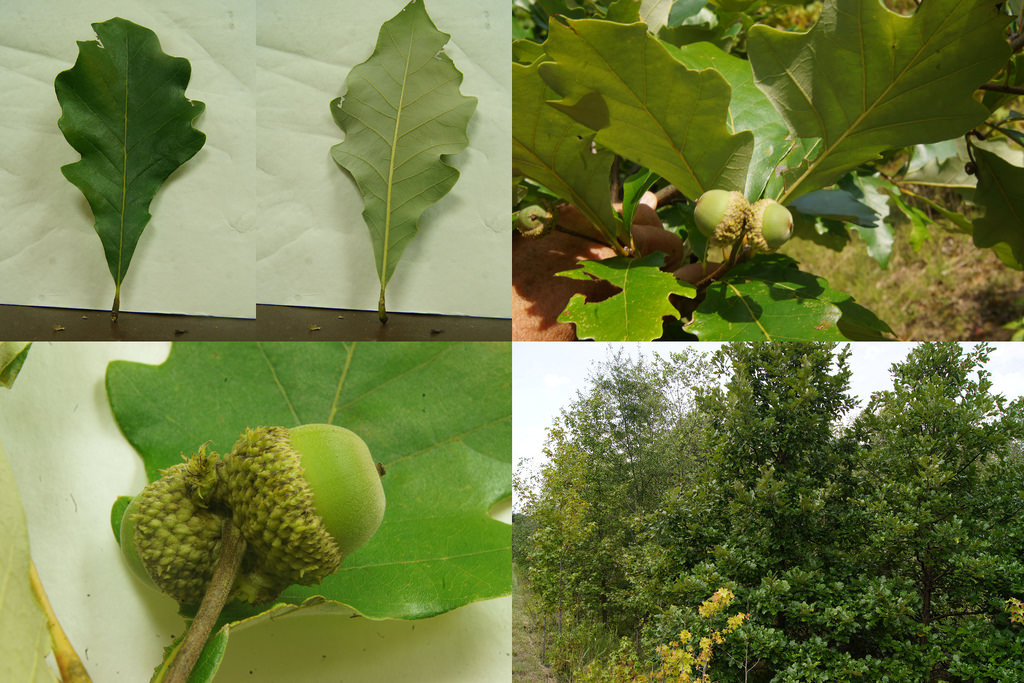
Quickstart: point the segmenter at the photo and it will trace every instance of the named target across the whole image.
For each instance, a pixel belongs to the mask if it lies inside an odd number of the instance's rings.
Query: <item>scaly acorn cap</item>
[[[187,461],[164,470],[162,477],[144,488],[128,507],[122,520],[122,546],[129,558],[129,565],[146,573],[156,587],[183,603],[198,605],[212,576],[215,564],[212,559],[220,555],[223,514],[209,508],[219,496],[219,483],[215,471],[217,454],[207,454],[204,447]],[[135,542],[125,542],[129,538]]]
[[[715,246],[724,246],[735,242],[743,232],[751,216],[749,203],[741,192],[717,189],[707,191],[699,198],[695,207],[694,216],[697,227],[709,238],[709,242]]]
[[[222,456],[219,474],[224,486],[225,502],[247,543],[242,575],[236,585],[237,596],[252,602],[263,602],[275,598],[286,586],[297,583],[307,585],[318,583],[337,569],[343,558],[337,543],[326,528],[313,503],[313,495],[302,467],[300,454],[292,447],[288,430],[279,426],[246,430],[229,454]]]
[[[247,430],[227,456],[205,452],[205,446],[184,462],[161,472],[164,476],[148,485],[127,507],[122,518],[119,539],[130,568],[145,581],[151,583],[180,602],[196,605],[201,601],[219,557],[224,522],[238,526],[246,544],[238,574],[230,597],[257,603],[269,602],[291,583],[312,585],[337,568],[344,556],[355,551],[371,538],[383,520],[385,501],[380,479],[384,468],[375,465],[366,444],[353,432],[337,426],[312,424],[288,429],[278,427]]]

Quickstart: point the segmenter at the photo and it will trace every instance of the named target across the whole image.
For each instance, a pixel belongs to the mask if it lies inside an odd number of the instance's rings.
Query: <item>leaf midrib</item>
[[[822,165],[824,159],[832,155],[848,139],[865,131],[854,132],[859,125],[884,102],[898,82],[919,65],[925,55],[935,53],[925,53],[926,48],[930,48],[937,35],[942,34],[951,15],[947,15],[899,72],[895,74],[886,88],[868,104],[866,99],[861,102],[863,110],[853,123],[837,138],[834,144],[826,146],[818,156],[808,164],[808,167],[783,194],[778,201],[784,205],[795,190]],[[863,64],[867,54],[861,46],[862,73],[862,95],[866,97],[866,68]],[[808,101],[822,125],[822,142],[826,131],[826,126],[821,114],[810,99]],[[807,94],[787,68],[785,73],[806,98]],[[914,15],[902,18],[912,21],[917,17],[918,8]],[[858,31],[858,37],[863,40],[864,30]],[[915,89],[924,86],[919,84]]]
[[[129,69],[130,37],[126,32],[125,37],[124,60],[124,102],[123,125],[123,144],[121,207],[119,218],[120,222],[119,230],[117,280],[115,284],[116,293],[119,294],[119,288],[124,275],[123,268],[124,238],[128,165],[128,103],[130,78]]]
[[[395,164],[402,112],[408,79],[415,32],[415,27],[411,27],[409,34],[409,42],[403,75],[399,100],[396,110],[394,133],[391,143],[391,151],[388,163],[389,167],[388,172],[384,239],[380,277],[382,296],[387,280],[388,260],[390,245],[390,234],[392,214],[392,198],[393,192]]]
[[[649,107],[646,100],[646,94],[642,96],[635,91],[628,80],[623,78],[609,61],[605,59],[598,48],[589,42],[578,30],[571,26],[570,30],[580,39],[581,43],[589,49],[614,77],[619,83],[635,100],[635,109],[646,115],[660,130],[662,136],[682,167],[703,193],[705,188],[687,159],[682,148],[678,146],[664,124]],[[645,43],[641,56],[644,61],[642,68],[644,73],[643,86],[646,91],[647,84],[646,70],[647,52],[647,44]],[[690,112],[691,118],[696,112],[696,102]],[[684,70],[690,70],[680,63]]]

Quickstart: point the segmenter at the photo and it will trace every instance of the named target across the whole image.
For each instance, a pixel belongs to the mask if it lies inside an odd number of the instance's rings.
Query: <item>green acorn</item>
[[[750,205],[741,192],[717,189],[707,191],[699,198],[695,207],[694,216],[698,229],[709,238],[711,244],[721,246],[730,244],[738,239],[745,229],[750,219]]]
[[[208,504],[220,496],[213,494],[218,482],[213,466],[219,456],[206,453],[204,447],[187,461],[167,469],[160,479],[149,484],[126,508],[120,529],[121,547],[130,567],[137,576],[183,603],[198,604],[211,577],[220,548],[223,515],[209,509]]]
[[[776,250],[791,237],[793,229],[793,218],[789,210],[774,200],[766,198],[754,203],[751,208],[752,218],[751,222],[750,239],[751,243],[758,251],[767,252]]]
[[[165,471],[163,477],[147,486],[126,509],[121,528],[121,545],[130,565],[175,599],[186,604],[199,603],[218,559],[223,522],[230,519],[247,543],[231,596],[255,603],[269,602],[290,584],[314,585],[336,570],[345,556],[365,544],[377,529],[383,517],[385,501],[378,470],[364,442],[351,431],[332,425],[306,425],[290,429],[275,427],[247,430],[227,455],[208,454],[202,449],[188,460]]]
[[[552,231],[557,222],[558,211],[554,207],[548,208],[541,205],[530,205],[519,209],[515,227],[523,236],[534,238],[543,237]]]

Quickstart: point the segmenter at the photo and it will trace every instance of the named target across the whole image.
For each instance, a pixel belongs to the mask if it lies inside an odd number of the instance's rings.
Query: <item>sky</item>
[[[524,467],[534,470],[543,459],[541,452],[546,438],[546,431],[560,411],[574,400],[578,392],[586,387],[591,368],[608,357],[616,347],[623,347],[633,357],[653,358],[656,353],[664,356],[694,344],[678,343],[596,343],[533,342],[513,344],[513,458],[516,471]],[[903,360],[915,344],[883,342],[875,343],[861,342],[853,344],[849,364],[852,371],[851,390],[863,407],[873,392],[893,388],[888,368],[894,363]],[[1024,342],[995,343],[986,368],[990,371],[995,391],[1011,398],[1024,394]],[[721,345],[704,341],[695,345],[710,353]],[[976,344],[964,343],[969,348]]]

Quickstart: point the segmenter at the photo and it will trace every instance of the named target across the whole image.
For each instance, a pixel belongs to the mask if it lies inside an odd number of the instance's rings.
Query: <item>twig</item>
[[[735,266],[738,260],[738,256],[742,247],[746,233],[745,229],[734,243],[728,259],[724,262],[710,274],[700,279],[694,286],[698,288],[708,283],[717,277],[724,271],[730,269]]]
[[[1024,95],[1024,87],[1008,85],[999,83],[989,82],[981,85],[979,89],[995,92],[999,92],[1020,95]]]
[[[610,192],[611,202],[613,203],[622,201],[623,191],[623,182],[620,173],[620,169],[621,157],[618,155],[614,155],[612,162],[610,177]]]
[[[1021,51],[1024,47],[1024,32],[1015,35],[1011,37],[1010,43],[1011,51],[1014,53]]]
[[[47,626],[52,642],[52,649],[61,675],[62,683],[91,683],[91,679],[59,623],[45,593],[35,566],[34,562],[30,562],[30,582],[33,591],[46,616]]]
[[[678,198],[682,198],[685,196],[675,186],[670,184],[656,191],[655,196],[657,200],[657,206],[661,207],[666,204],[670,203]]]
[[[190,625],[164,679],[164,683],[186,683],[227,600],[237,576],[245,549],[245,540],[231,519],[227,517],[223,524],[220,557],[197,613]]]

